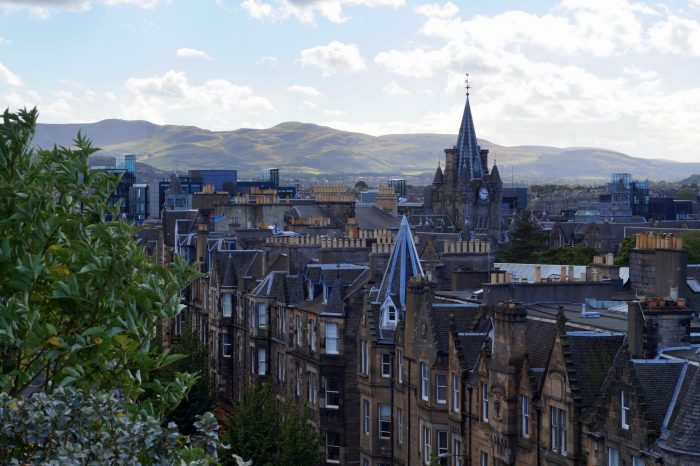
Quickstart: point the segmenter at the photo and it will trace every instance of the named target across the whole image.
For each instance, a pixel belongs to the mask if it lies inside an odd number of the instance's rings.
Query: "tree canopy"
[[[515,221],[515,225],[510,234],[510,241],[508,245],[501,249],[499,260],[503,262],[520,263],[530,263],[535,262],[535,254],[542,251],[546,250],[547,234],[538,228],[533,219],[530,211],[524,210],[517,213]]]
[[[234,451],[246,460],[251,460],[254,465],[285,466],[316,466],[321,459],[318,434],[312,425],[307,421],[306,410],[300,411],[297,406],[274,398],[269,386],[251,385],[246,391],[243,402],[234,406],[232,415],[225,424],[225,439]]]

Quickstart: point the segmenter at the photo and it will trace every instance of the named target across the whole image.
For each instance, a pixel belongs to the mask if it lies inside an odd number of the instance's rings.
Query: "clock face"
[[[489,196],[489,192],[487,188],[484,186],[479,189],[478,194],[480,199],[485,201],[486,200],[487,200]]]

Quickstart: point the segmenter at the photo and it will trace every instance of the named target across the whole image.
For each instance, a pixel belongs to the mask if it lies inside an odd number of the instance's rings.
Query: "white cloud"
[[[22,80],[19,77],[0,62],[0,84],[4,84],[15,87],[22,86],[23,84]]]
[[[317,105],[313,102],[305,99],[299,107],[299,110],[305,111],[306,110],[313,110],[317,109]]]
[[[287,90],[291,92],[300,94],[305,95],[311,97],[319,97],[323,95],[322,93],[315,88],[310,86],[306,86],[300,85],[295,84],[288,87]]]
[[[447,18],[451,18],[457,15],[459,11],[459,9],[456,5],[449,1],[445,5],[433,4],[427,4],[421,5],[415,8],[416,13],[429,17]]]
[[[10,45],[13,43],[10,40],[0,36],[0,46],[3,45]]]
[[[93,3],[92,0],[0,0],[0,4],[7,10],[18,10],[22,9],[39,18],[46,19],[59,10],[63,10],[73,12],[83,12],[91,9]],[[99,0],[99,3],[109,6],[122,5],[129,5],[144,9],[153,9],[161,4],[168,5],[172,3],[172,0]]]
[[[397,8],[405,5],[405,0],[268,0],[245,0],[240,3],[242,8],[250,17],[261,20],[282,21],[293,18],[305,23],[314,23],[317,14],[331,21],[337,23],[345,22],[348,18],[345,13],[345,8],[361,6],[368,7],[390,7]]]
[[[346,114],[347,112],[343,110],[326,110],[325,109],[324,114],[331,116],[341,116]]]
[[[200,50],[192,48],[179,48],[176,52],[176,57],[193,58],[202,58],[208,60],[212,60],[211,56],[207,52]]]
[[[300,52],[299,60],[304,67],[311,66],[319,68],[322,72],[323,76],[331,76],[340,71],[358,72],[366,69],[366,64],[357,46],[352,43],[348,44],[333,40],[328,44],[305,49]]]
[[[392,81],[381,89],[386,94],[392,96],[406,96],[412,93],[407,89],[398,84],[396,81]]]
[[[650,43],[657,47],[662,51],[668,53],[695,57],[700,56],[700,22],[690,19],[681,17],[671,14],[664,20],[657,23],[650,28],[649,33],[649,37]]]
[[[210,79],[199,85],[190,83],[185,72],[171,70],[166,73],[145,78],[130,78],[125,82],[125,87],[130,97],[129,101],[123,106],[123,113],[129,118],[140,118],[158,122],[172,122],[173,114],[180,112],[190,118],[192,114],[198,114],[207,127],[216,129],[227,128],[232,124],[232,116],[239,112],[255,114],[265,111],[274,111],[273,105],[267,98],[256,95],[251,87],[238,85],[224,79]]]
[[[279,64],[279,60],[273,56],[264,56],[256,63],[259,65],[265,65],[273,67],[278,65]]]

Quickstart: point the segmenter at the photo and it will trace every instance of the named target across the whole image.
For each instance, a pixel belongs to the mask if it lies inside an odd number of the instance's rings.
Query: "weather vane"
[[[466,75],[465,83],[466,95],[469,96],[469,90],[471,87],[469,84],[469,73],[465,73]]]

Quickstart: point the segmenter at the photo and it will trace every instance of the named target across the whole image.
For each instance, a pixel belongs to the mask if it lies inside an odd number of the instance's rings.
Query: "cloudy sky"
[[[489,1],[455,0],[446,3],[409,0],[0,0],[0,106],[14,108],[38,104],[42,122],[88,122],[107,118],[146,119],[154,122],[193,125],[214,130],[270,126],[289,120],[311,122],[378,135],[399,132],[456,133],[464,101],[464,72],[470,73],[472,107],[478,136],[502,145],[598,146],[625,152],[631,155],[691,161],[700,161],[700,0],[651,2],[629,0]]]

